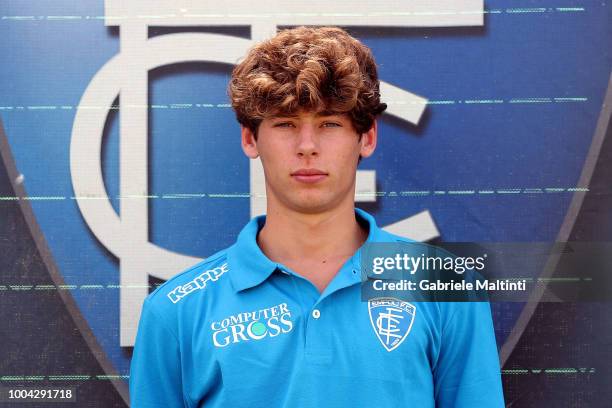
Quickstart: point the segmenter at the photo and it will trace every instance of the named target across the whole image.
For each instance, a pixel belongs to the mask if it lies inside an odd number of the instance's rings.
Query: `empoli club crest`
[[[368,308],[371,324],[378,338],[387,351],[391,351],[398,347],[405,339],[410,332],[416,312],[416,307],[410,303],[393,298],[376,298],[368,301]]]

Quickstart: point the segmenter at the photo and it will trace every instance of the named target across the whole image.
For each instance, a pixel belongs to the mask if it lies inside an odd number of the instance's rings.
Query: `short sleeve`
[[[176,408],[189,406],[184,402],[182,387],[179,347],[176,337],[153,310],[152,305],[147,298],[144,302],[131,362],[129,386],[130,392],[130,407],[135,408],[144,408],[155,407]]]
[[[486,407],[491,408],[504,407],[504,401],[498,353],[489,303],[485,302],[459,302],[447,304],[453,312],[443,328],[439,355],[434,370],[434,383],[436,406],[447,408],[459,408]]]

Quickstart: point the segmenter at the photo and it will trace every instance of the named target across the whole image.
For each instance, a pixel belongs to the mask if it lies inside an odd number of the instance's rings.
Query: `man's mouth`
[[[329,175],[326,172],[318,169],[300,169],[290,174],[294,179],[300,182],[307,183],[315,183],[324,179]]]

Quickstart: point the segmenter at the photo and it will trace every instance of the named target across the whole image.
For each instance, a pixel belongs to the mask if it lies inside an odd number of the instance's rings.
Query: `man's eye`
[[[324,126],[327,127],[341,127],[341,125],[337,123],[333,122],[328,122],[324,123]]]
[[[282,123],[278,123],[273,126],[275,127],[288,127],[293,126],[293,124],[289,122],[280,122]]]

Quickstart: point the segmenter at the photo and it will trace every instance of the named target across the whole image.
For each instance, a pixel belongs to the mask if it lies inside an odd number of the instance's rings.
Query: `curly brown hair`
[[[300,27],[283,30],[273,37],[252,47],[246,56],[233,70],[228,89],[229,97],[239,123],[251,130],[256,135],[261,120],[271,116],[293,114],[301,110],[330,114],[348,114],[354,128],[360,135],[371,128],[375,118],[385,110],[388,105],[380,102],[379,83],[376,64],[370,49],[341,28],[335,27]]]

